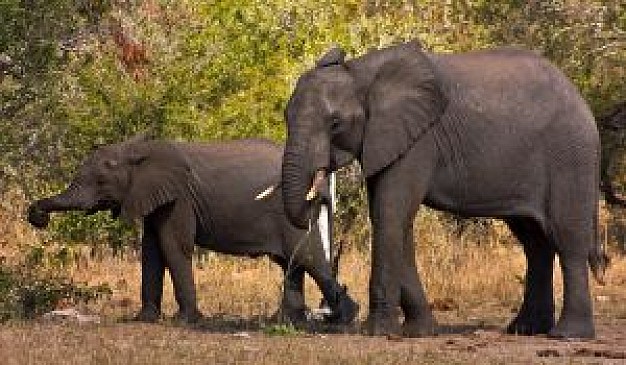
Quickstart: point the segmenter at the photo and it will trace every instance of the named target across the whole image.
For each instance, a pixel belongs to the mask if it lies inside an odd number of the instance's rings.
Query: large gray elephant
[[[287,215],[299,227],[307,225],[307,215],[324,175],[355,158],[360,161],[367,186],[370,218],[373,230],[372,263],[369,291],[368,331],[373,334],[403,333],[408,336],[431,335],[435,330],[435,322],[416,269],[413,230],[414,218],[421,204],[465,216],[502,218],[523,245],[527,263],[524,299],[518,314],[508,326],[508,332],[527,335],[545,333],[551,336],[589,338],[595,335],[588,279],[589,264],[597,278],[601,279],[605,265],[603,249],[598,245],[597,220],[599,189],[599,136],[593,116],[576,89],[560,71],[543,58],[532,52],[512,49],[485,50],[459,54],[435,54],[424,51],[418,41],[414,41],[374,51],[347,61],[341,48],[332,49],[299,78],[286,108],[288,135],[282,168],[283,191]],[[555,255],[559,256],[564,280],[564,301],[560,320],[554,323],[553,272]],[[403,327],[394,313],[398,305],[404,313]]]
[[[333,277],[322,246],[316,220],[308,232],[291,225],[285,216],[281,192],[275,192],[263,199],[255,199],[267,186],[279,180],[283,148],[265,140],[243,140],[221,143],[178,143],[137,137],[128,141],[98,148],[88,157],[67,189],[59,195],[36,201],[29,207],[28,220],[37,227],[45,227],[52,211],[82,210],[87,211],[111,210],[113,215],[129,221],[143,221],[143,230],[141,259],[142,271],[141,297],[142,307],[136,318],[143,321],[155,321],[160,317],[164,274],[165,267],[169,269],[179,310],[177,317],[184,321],[193,322],[199,318],[192,267],[192,254],[194,243],[215,251],[229,254],[251,256],[267,255],[282,267],[285,277],[285,287],[281,310],[289,320],[299,322],[305,320],[305,307],[303,284],[305,271],[316,281],[332,311],[329,320],[338,323],[350,323],[357,314],[358,306]]]

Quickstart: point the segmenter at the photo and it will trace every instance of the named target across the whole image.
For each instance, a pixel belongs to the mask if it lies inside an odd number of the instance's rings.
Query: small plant
[[[9,268],[0,261],[0,322],[12,319],[27,319],[34,318],[56,308],[62,303],[69,303],[74,304],[87,303],[112,294],[110,287],[106,283],[95,286],[89,286],[83,283],[76,283],[65,277],[40,275],[34,271],[26,269],[26,265],[15,268]]]
[[[296,336],[305,333],[291,324],[275,324],[273,325],[265,326],[263,329],[263,333],[270,336]]]

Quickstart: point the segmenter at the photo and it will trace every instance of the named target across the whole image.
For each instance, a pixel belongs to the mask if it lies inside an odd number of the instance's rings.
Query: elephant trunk
[[[297,142],[304,139],[294,138],[288,141],[284,154],[282,170],[283,196],[286,213],[291,223],[300,228],[307,228],[309,224],[309,220],[314,201],[323,189],[323,185],[326,180],[326,172],[328,164],[328,153],[327,149],[322,148],[324,153],[320,153],[319,156],[311,156],[306,153],[308,150],[307,145]]]
[[[45,228],[49,221],[49,213],[59,211],[59,212],[73,210],[87,210],[92,209],[93,204],[89,202],[84,191],[82,190],[78,184],[72,183],[67,189],[58,195],[36,201],[29,206],[28,211],[28,221],[34,226],[38,228]]]

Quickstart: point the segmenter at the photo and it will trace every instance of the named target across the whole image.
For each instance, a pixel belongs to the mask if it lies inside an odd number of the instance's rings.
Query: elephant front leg
[[[158,244],[156,235],[151,226],[144,224],[144,228],[142,240],[141,265],[141,302],[142,304],[140,312],[135,316],[135,320],[146,322],[154,322],[160,319],[163,288],[163,282],[165,266],[160,248]]]
[[[401,307],[406,317],[402,331],[410,337],[429,335],[434,333],[435,322],[416,269],[414,246],[412,231],[412,223],[424,196],[428,184],[430,167],[429,160],[414,158],[409,154],[379,175],[368,178],[367,184],[371,219],[373,231],[372,254],[372,270],[370,280],[370,311],[368,319],[368,330],[373,335],[398,334],[400,330],[397,308]],[[422,151],[415,149],[410,152],[419,155]]]
[[[180,309],[174,318],[186,323],[196,323],[202,316],[197,307],[197,302],[192,263],[192,256],[195,233],[193,226],[195,222],[192,210],[183,203],[177,203],[169,210],[165,208],[158,213],[160,245],[166,266],[169,270],[173,284],[175,299]]]
[[[174,317],[179,321],[186,323],[196,323],[202,316],[197,307],[197,303],[196,292],[192,267],[192,260],[191,253],[186,254],[180,248],[178,242],[165,240],[162,243],[164,254],[173,284],[175,299],[179,307],[179,311]]]
[[[402,258],[404,234],[401,223],[404,219],[399,219],[393,206],[374,202],[370,202],[373,233],[372,252],[372,263],[369,287],[369,313],[367,321],[367,330],[370,335],[396,335],[400,333],[400,323],[397,309],[400,305],[402,277],[405,275],[404,262]]]
[[[397,279],[398,275],[397,271],[398,267],[393,267],[384,261],[391,262],[396,261],[384,256],[380,249],[376,249],[377,245],[377,240],[373,239],[372,250],[372,266],[369,285],[369,312],[366,324],[366,329],[369,335],[375,336],[396,335],[400,334],[400,326],[397,309],[400,303],[400,286]]]
[[[417,273],[415,250],[415,244],[413,234],[413,219],[409,219],[405,224],[405,238],[403,244],[404,273],[401,276],[401,298],[400,302],[405,318],[403,325],[403,334],[408,337],[419,337],[433,335],[436,329],[436,322],[427,300],[423,286]]]

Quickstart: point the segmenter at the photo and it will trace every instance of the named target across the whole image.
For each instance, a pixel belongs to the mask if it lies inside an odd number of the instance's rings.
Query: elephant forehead
[[[353,81],[351,76],[345,67],[336,65],[313,69],[308,71],[301,76],[296,86],[295,92],[303,92],[312,91],[318,93],[330,89],[341,89],[346,88],[352,85]]]
[[[323,73],[324,76],[305,84],[296,89],[288,106],[288,111],[292,113],[287,116],[292,117],[306,110],[313,111],[319,113],[320,109],[328,112],[332,112],[338,107],[356,99],[356,94],[352,81],[344,77],[340,78],[333,78]]]

